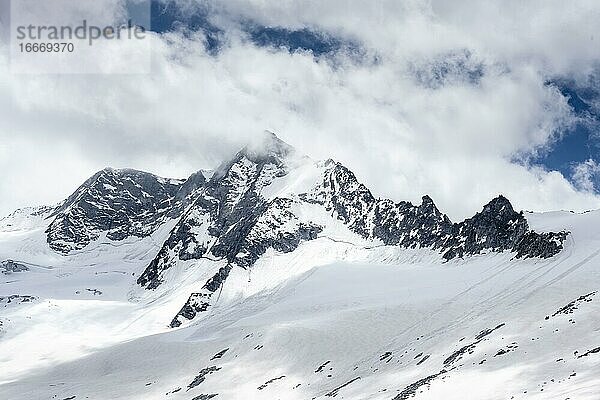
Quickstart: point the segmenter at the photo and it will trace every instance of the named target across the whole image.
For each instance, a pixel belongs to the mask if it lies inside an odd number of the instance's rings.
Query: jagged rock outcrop
[[[455,225],[453,235],[441,248],[446,249],[443,256],[446,260],[467,255],[478,254],[485,250],[496,251],[512,251],[516,253],[518,258],[540,257],[545,258],[555,255],[562,249],[562,242],[566,237],[566,232],[540,234],[529,230],[528,223],[522,212],[518,213],[514,210],[510,202],[505,197],[500,195],[487,204],[482,210],[473,217]]]
[[[92,241],[98,239],[102,233],[106,233],[106,237],[112,240],[121,240],[130,236],[144,237],[150,234],[168,219],[178,217],[182,211],[185,199],[196,187],[204,184],[203,177],[195,174],[187,181],[161,178],[149,173],[128,169],[118,170],[106,168],[90,178],[71,195],[63,204],[56,208],[49,218],[54,218],[47,230],[47,242],[53,250],[64,253],[83,248]]]
[[[339,163],[330,160],[325,163],[325,169],[322,183],[311,192],[300,195],[303,200],[323,205],[333,216],[342,221],[354,232],[368,239],[378,239],[389,245],[398,245],[409,248],[420,247],[441,247],[444,241],[448,239],[452,233],[452,224],[448,217],[439,211],[429,196],[424,196],[421,205],[415,206],[409,202],[402,202],[396,203],[387,199],[376,199],[366,187],[358,181],[353,173]]]
[[[221,286],[228,276],[231,270],[232,266],[230,263],[219,269],[203,286],[200,292],[192,293],[186,302],[170,323],[170,327],[173,328],[181,326],[186,320],[192,320],[199,313],[207,310],[210,305],[210,298]]]
[[[501,195],[494,199],[473,217],[459,223],[452,223],[448,217],[439,211],[430,196],[423,196],[421,205],[415,206],[409,202],[396,203],[387,199],[376,199],[364,185],[358,182],[354,174],[342,165],[329,160],[326,165],[323,181],[312,192],[300,195],[303,200],[323,205],[335,217],[347,224],[352,231],[368,239],[378,239],[388,245],[396,245],[407,248],[426,247],[442,251],[445,260],[481,253],[485,251],[514,251],[519,258],[537,257],[546,258],[557,254],[562,248],[562,243],[566,237],[566,232],[540,234],[529,230],[524,214],[515,212],[509,201]]]
[[[30,270],[27,266],[23,264],[9,259],[10,260],[5,260],[0,262],[0,271],[4,274],[9,274],[17,272],[24,272]]]

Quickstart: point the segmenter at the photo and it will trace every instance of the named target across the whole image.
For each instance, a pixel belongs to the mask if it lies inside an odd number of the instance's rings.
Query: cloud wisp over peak
[[[503,192],[517,208],[536,210],[568,209],[583,210],[600,207],[594,175],[599,160],[596,142],[599,132],[597,74],[600,56],[588,49],[594,44],[600,7],[597,2],[582,2],[576,6],[553,1],[527,3],[498,1],[482,6],[479,2],[399,1],[364,2],[334,1],[268,2],[248,0],[194,1],[153,1],[151,30],[152,68],[150,74],[108,75],[17,75],[10,72],[6,43],[0,44],[0,165],[6,176],[0,183],[0,210],[4,215],[16,207],[39,203],[53,203],[65,197],[88,176],[107,165],[140,169],[171,177],[184,177],[202,168],[213,168],[254,136],[268,129],[313,158],[335,158],[351,168],[377,195],[415,202],[428,193],[454,220],[472,214],[483,203]],[[98,59],[110,59],[98,46]]]

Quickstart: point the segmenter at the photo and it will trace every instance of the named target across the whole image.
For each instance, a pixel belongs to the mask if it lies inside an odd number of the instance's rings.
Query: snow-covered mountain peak
[[[267,130],[258,135],[240,151],[251,160],[258,162],[267,158],[274,160],[283,160],[287,157],[296,152],[296,149],[282,140],[274,133]]]
[[[545,216],[533,224],[539,231],[533,231],[523,213],[516,211],[506,197],[499,195],[472,217],[454,223],[424,194],[420,204],[376,197],[347,166],[333,160],[314,162],[272,135],[252,150],[248,146],[220,165],[213,175],[200,170],[185,180],[165,179],[137,170],[105,168],[92,176],[59,206],[18,211],[0,221],[0,274],[10,292],[0,295],[0,304],[10,317],[0,317],[0,332],[6,348],[16,348],[17,325],[34,329],[28,345],[45,357],[47,349],[36,346],[49,330],[34,330],[40,320],[62,318],[51,338],[73,348],[70,334],[77,332],[77,338],[95,330],[79,331],[105,317],[108,334],[95,332],[94,341],[128,340],[158,333],[169,339],[157,346],[154,338],[143,338],[152,344],[152,351],[165,351],[159,363],[144,372],[145,386],[133,388],[144,398],[188,399],[187,392],[170,385],[182,379],[164,381],[164,360],[172,360],[174,375],[197,337],[210,347],[210,365],[197,365],[198,357],[189,355],[196,377],[189,376],[188,390],[212,382],[207,376],[240,369],[239,359],[244,358],[254,366],[256,358],[281,338],[281,344],[299,336],[313,345],[322,339],[323,326],[331,333],[332,342],[315,352],[309,345],[306,352],[311,367],[298,376],[311,385],[279,387],[285,398],[348,397],[350,385],[361,389],[349,398],[408,399],[415,390],[424,390],[429,381],[451,376],[464,367],[493,363],[516,352],[514,333],[525,332],[518,341],[531,344],[533,351],[545,323],[547,338],[556,337],[557,309],[571,309],[590,302],[594,283],[585,282],[587,291],[570,290],[569,295],[548,307],[526,313],[546,322],[518,325],[519,318],[510,317],[518,304],[536,304],[528,296],[545,301],[540,292],[598,255],[598,234],[591,238],[587,230],[598,225],[599,214]],[[251,398],[265,392],[265,398],[283,397],[273,390],[286,382],[286,371],[276,376],[251,377],[253,387],[245,388],[244,396],[222,398]],[[383,371],[414,364],[415,370],[398,381],[398,375],[386,380],[386,387],[376,387],[377,396],[364,396],[365,383]],[[339,355],[326,353],[357,326],[369,332],[348,347],[352,355],[338,369]],[[77,383],[65,387],[62,398],[79,397],[84,388]],[[300,344],[274,346],[263,360],[281,359],[278,348],[307,347]],[[169,346],[180,339],[190,338],[183,351],[173,355]],[[58,376],[37,386],[40,392],[57,389]],[[581,343],[581,358],[587,358],[595,351],[589,340]],[[444,329],[452,333],[443,343],[431,342]],[[38,366],[26,353],[22,359],[23,368]],[[229,380],[209,397],[228,393]],[[484,322],[474,312],[494,310]],[[76,357],[99,343],[74,349]],[[232,332],[225,342],[214,344],[211,340]],[[561,331],[576,324],[563,320]],[[48,359],[67,357],[54,351]],[[128,352],[143,360],[145,352]],[[464,307],[465,312],[454,319],[454,313]],[[579,355],[569,365],[580,366]],[[176,332],[163,332],[170,328],[184,328]],[[559,366],[556,356],[547,362]],[[366,351],[363,344],[376,340]],[[383,390],[389,385],[399,393]],[[197,392],[194,398],[209,398]]]
[[[502,195],[498,195],[496,198],[492,199],[489,203],[485,205],[481,213],[483,214],[487,214],[499,216],[504,215],[514,215],[515,211],[512,205],[508,199]]]
[[[260,175],[264,175],[262,181],[263,186],[270,182],[264,182],[265,177],[267,180],[269,174],[280,176],[285,175],[289,169],[290,165],[294,165],[298,155],[295,149],[280,139],[273,133],[266,131],[244,147],[230,159],[225,161],[218,166],[210,178],[210,182],[217,184],[222,180],[245,181],[252,181]]]
[[[93,175],[48,216],[47,243],[52,250],[64,254],[93,248],[95,243],[149,237],[163,227],[162,234],[155,237],[159,249],[136,281],[142,288],[163,290],[163,283],[171,281],[167,287],[178,281],[182,270],[193,269],[202,261],[204,267],[195,291],[173,320],[172,326],[177,326],[209,308],[213,293],[221,287],[234,267],[249,270],[268,252],[293,253],[301,244],[322,239],[410,249],[426,248],[435,253],[439,262],[481,253],[511,251],[518,257],[550,257],[561,251],[567,232],[538,233],[530,230],[525,215],[516,212],[505,196],[498,196],[471,218],[455,223],[439,210],[431,197],[424,195],[420,204],[376,198],[348,167],[332,159],[315,163],[270,132],[265,132],[258,140],[242,149],[231,159],[221,164],[208,179],[203,170],[193,174],[186,180],[165,179],[143,171],[106,168]]]

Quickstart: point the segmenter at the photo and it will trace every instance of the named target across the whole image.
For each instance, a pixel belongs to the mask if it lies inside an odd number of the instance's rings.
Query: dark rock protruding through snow
[[[491,251],[496,252],[511,251],[517,258],[550,257],[561,251],[567,232],[538,233],[531,230],[523,213],[516,212],[506,197],[499,196],[491,201],[475,216],[455,224],[438,209],[429,196],[423,196],[421,205],[376,198],[347,167],[332,160],[315,164],[268,131],[254,144],[246,147],[216,169],[209,179],[201,171],[184,180],[164,179],[142,171],[105,169],[94,175],[49,215],[52,220],[47,230],[47,241],[52,249],[65,253],[83,249],[90,243],[102,237],[116,241],[132,236],[143,237],[150,235],[170,220],[174,225],[154,257],[136,281],[147,289],[156,289],[164,282],[166,271],[181,263],[206,259],[214,261],[215,271],[207,282],[198,282],[198,288],[169,324],[174,328],[209,308],[213,296],[223,285],[233,267],[250,269],[261,256],[270,250],[282,253],[292,252],[303,242],[317,239],[324,228],[322,219],[316,220],[300,210],[304,207],[318,207],[330,216],[331,222],[340,221],[351,231],[365,239],[405,248],[428,248],[439,251],[442,261]],[[269,189],[308,162],[316,172],[311,185],[291,192],[279,193]]]

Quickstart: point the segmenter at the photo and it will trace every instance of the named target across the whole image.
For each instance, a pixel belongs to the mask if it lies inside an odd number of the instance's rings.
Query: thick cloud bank
[[[535,165],[530,160],[551,148],[579,119],[560,90],[547,82],[559,76],[582,82],[598,72],[597,23],[600,18],[600,2],[567,3],[556,1],[523,2],[367,1],[285,1],[273,2],[231,0],[219,3],[182,1],[177,6],[203,9],[206,22],[219,29],[218,51],[209,47],[203,30],[151,33],[152,74],[114,74],[24,75],[11,73],[5,42],[0,57],[0,192],[0,214],[23,205],[57,202],[95,171],[107,165],[148,170],[165,176],[184,177],[199,169],[213,167],[266,128],[315,159],[334,157],[353,170],[378,195],[417,201],[427,192],[455,220],[477,211],[482,204],[501,192],[512,200],[516,208],[532,210],[570,209],[582,210],[600,207],[592,180],[599,168],[594,160],[573,167],[573,177]],[[327,51],[317,54],[300,46],[283,46],[280,41],[295,35],[281,32],[304,32],[305,37],[329,38]],[[243,28],[248,25],[269,27],[280,36],[271,44],[263,32],[260,40]],[[112,58],[98,45],[98,59]]]

